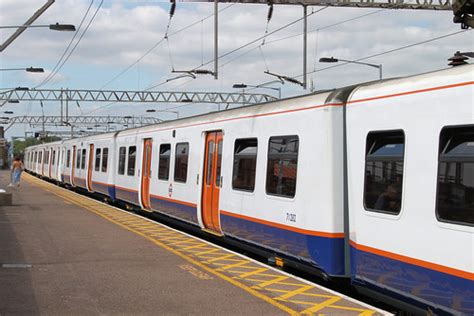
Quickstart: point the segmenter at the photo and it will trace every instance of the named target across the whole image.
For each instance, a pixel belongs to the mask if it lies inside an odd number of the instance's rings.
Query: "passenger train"
[[[348,280],[357,290],[410,305],[421,311],[431,310],[436,313],[474,314],[474,65],[463,65],[447,69],[414,76],[377,81],[308,95],[165,122],[155,125],[28,147],[25,152],[25,169],[39,176],[105,196],[112,201],[119,201],[173,218],[223,238],[268,251],[285,262],[313,268],[328,278]]]

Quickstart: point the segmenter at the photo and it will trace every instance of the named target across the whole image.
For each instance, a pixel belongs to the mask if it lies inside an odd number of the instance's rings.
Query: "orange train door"
[[[75,169],[76,159],[79,159],[76,156],[76,146],[73,146],[72,153],[71,173],[71,177],[70,180],[72,185],[75,186],[75,180],[74,182],[75,173]]]
[[[90,143],[89,150],[88,168],[87,175],[87,187],[90,192],[94,191],[93,190],[92,183],[92,174],[94,158],[94,145]]]
[[[206,228],[218,233],[221,233],[219,218],[219,197],[222,178],[221,175],[221,160],[222,156],[223,134],[220,132],[209,132],[206,137],[206,141],[204,165],[204,172],[202,190],[202,215],[203,223]]]
[[[150,200],[150,187],[151,169],[152,147],[152,139],[144,139],[143,154],[142,166],[141,189],[141,201],[144,209],[151,209]]]

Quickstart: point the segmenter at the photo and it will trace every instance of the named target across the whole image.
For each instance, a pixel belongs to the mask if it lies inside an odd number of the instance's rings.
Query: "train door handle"
[[[222,188],[223,184],[223,176],[220,176],[220,188]]]
[[[197,174],[196,183],[198,186],[199,184],[199,174]]]

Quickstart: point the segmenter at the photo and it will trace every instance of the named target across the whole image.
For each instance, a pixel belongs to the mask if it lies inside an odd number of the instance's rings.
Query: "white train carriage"
[[[350,229],[353,275],[355,281],[366,286],[402,294],[414,300],[424,302],[437,307],[448,308],[450,312],[462,310],[474,312],[474,286],[473,282],[474,262],[474,109],[473,66],[464,66],[407,78],[392,80],[357,88],[347,102],[347,134]]]
[[[199,116],[121,132],[71,140],[62,143],[59,166],[66,183],[181,220],[214,234],[226,236],[273,251],[279,256],[315,267],[327,275],[348,278],[359,288],[400,300],[449,312],[474,313],[474,256],[473,252],[474,198],[474,145],[473,66],[469,65],[417,76],[364,84],[306,96]],[[51,145],[31,146],[31,171],[44,176],[44,153]]]

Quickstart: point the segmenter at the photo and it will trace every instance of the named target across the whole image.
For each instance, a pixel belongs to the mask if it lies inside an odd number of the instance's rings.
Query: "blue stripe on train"
[[[109,185],[104,184],[93,181],[92,182],[92,187],[93,191],[101,193],[107,195],[109,195]]]
[[[344,275],[344,259],[343,255],[344,243],[344,238],[333,238],[314,236],[304,234],[266,225],[235,217],[226,215],[221,213],[221,229],[227,234],[267,247],[271,248],[281,253],[307,262],[333,276]]]
[[[396,294],[402,295],[411,300],[430,302],[429,305],[440,307],[445,309],[451,309],[450,313],[455,311],[467,314],[474,314],[474,281],[411,264],[367,252],[351,247],[351,266],[353,275],[352,278],[354,283],[360,283],[391,295]]]
[[[74,182],[75,186],[81,187],[82,188],[87,189],[86,186],[86,180],[84,179],[79,178],[75,177],[74,178]]]
[[[158,198],[154,196],[150,197],[152,210],[154,209],[164,213],[196,224],[198,223],[197,218],[197,211],[196,207],[186,205],[179,203]]]
[[[119,187],[115,187],[115,191],[116,197],[118,200],[121,200],[129,202],[134,204],[138,206],[140,206],[138,199],[138,193],[137,191],[133,192],[128,191],[120,188]]]

